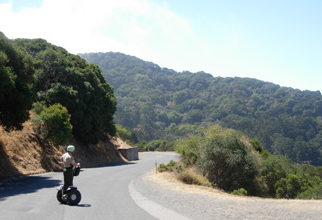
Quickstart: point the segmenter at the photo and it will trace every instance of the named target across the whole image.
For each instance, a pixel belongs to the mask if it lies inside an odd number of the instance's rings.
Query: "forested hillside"
[[[143,61],[137,58],[119,53],[92,53],[80,55],[90,63],[97,64],[101,69],[103,74],[109,83],[113,86],[118,105],[115,117],[115,122],[133,130],[139,140],[167,139],[173,140],[191,133],[198,132],[197,126],[218,123],[222,126],[242,131],[252,138],[257,138],[267,150],[273,153],[286,155],[296,162],[309,163],[316,165],[322,165],[322,97],[320,91],[302,91],[290,88],[281,87],[275,84],[247,78],[229,78],[215,77],[203,72],[194,73],[188,72],[178,72],[165,68],[161,68],[153,63]]]
[[[54,144],[62,144],[74,137],[78,142],[96,144],[100,140],[106,137],[106,133],[115,134],[115,128],[113,120],[116,104],[113,89],[106,81],[101,73],[99,67],[93,64],[89,64],[79,56],[68,53],[65,49],[53,45],[42,39],[19,39],[13,40],[7,39],[5,35],[0,32],[0,124],[8,130],[22,128],[22,123],[29,119],[30,110],[32,110],[32,124],[36,132],[43,138],[51,140]]]

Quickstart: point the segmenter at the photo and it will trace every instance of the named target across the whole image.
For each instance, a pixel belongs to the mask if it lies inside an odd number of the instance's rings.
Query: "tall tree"
[[[23,122],[29,118],[29,111],[31,108],[33,100],[33,95],[32,88],[34,80],[33,76],[34,72],[32,58],[28,55],[23,50],[18,48],[13,45],[12,41],[7,38],[4,34],[0,32],[0,123],[8,129],[15,128],[21,128]]]
[[[36,101],[44,101],[48,106],[59,103],[68,109],[68,112],[71,116],[71,123],[73,127],[72,133],[76,139],[85,143],[97,143],[107,132],[114,135],[116,131],[113,120],[113,116],[116,109],[116,104],[114,96],[113,87],[108,84],[102,75],[100,69],[95,64],[88,64],[85,60],[78,56],[70,54],[64,49],[53,45],[41,39],[30,40],[24,39],[17,39],[16,44],[25,49],[35,59],[36,77],[35,89],[37,93]]]

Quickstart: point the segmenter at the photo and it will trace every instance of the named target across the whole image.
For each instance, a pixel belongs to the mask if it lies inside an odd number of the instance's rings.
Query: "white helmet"
[[[73,145],[69,145],[67,148],[67,151],[72,152],[76,149],[75,148]]]

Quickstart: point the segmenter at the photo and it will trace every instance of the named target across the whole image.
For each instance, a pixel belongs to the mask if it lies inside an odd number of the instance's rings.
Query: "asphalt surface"
[[[179,159],[175,153],[169,152],[165,153],[140,153],[140,160],[125,164],[95,168],[85,169],[74,179],[74,183],[82,194],[82,199],[78,206],[60,205],[56,199],[56,190],[62,183],[63,176],[61,172],[57,173],[47,173],[3,182],[0,181],[0,220],[22,219],[26,220],[51,219],[82,220],[93,219],[98,220],[102,219],[125,220],[129,219],[134,220],[156,219],[173,220],[200,219],[211,220],[216,219],[225,220],[235,219],[250,220],[265,219],[270,220],[275,219],[286,220],[303,219],[322,220],[322,200],[287,200],[265,199],[253,197],[238,197],[221,193],[193,193],[189,185],[180,186],[178,191],[178,185],[169,185],[154,181],[145,177],[154,175],[155,163],[159,164]]]
[[[82,199],[78,206],[71,206],[59,204],[56,198],[57,189],[63,182],[63,175],[61,172],[53,173],[48,173],[2,182],[0,182],[0,219],[5,220],[9,219],[20,220],[54,219],[56,220],[63,219],[74,220],[93,219],[97,220],[102,219],[136,219],[140,220],[149,219],[166,219],[169,214],[177,214],[169,209],[162,209],[156,213],[150,212],[146,209],[157,210],[162,207],[147,200],[139,194],[136,188],[138,180],[142,175],[150,170],[155,169],[155,163],[166,163],[172,159],[176,160],[179,157],[173,153],[144,153],[140,155],[140,160],[125,164],[95,168],[84,169],[79,176],[74,178],[74,183],[78,188],[82,195]],[[145,204],[153,204],[146,208],[141,202],[145,200]],[[138,199],[132,197],[137,195]]]

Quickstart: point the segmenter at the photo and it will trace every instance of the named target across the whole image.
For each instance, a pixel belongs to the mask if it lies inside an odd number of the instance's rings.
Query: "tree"
[[[32,120],[33,122],[34,128],[38,134],[42,135],[44,139],[47,139],[54,143],[54,144],[59,145],[66,143],[72,136],[72,126],[70,122],[70,116],[66,108],[60,104],[55,104],[48,107],[44,106],[40,108],[41,104],[37,103],[35,106],[37,112],[37,109],[41,109],[39,115],[35,111],[35,114]]]
[[[201,145],[200,152],[199,166],[202,172],[209,180],[213,184],[220,188],[230,192],[236,189],[243,188],[248,191],[252,189],[254,178],[258,171],[255,165],[255,162],[246,146],[240,140],[236,135],[226,131],[224,132],[209,134],[205,138]]]
[[[278,181],[277,181],[275,185],[276,191],[276,197],[279,198],[292,198],[290,199],[296,198],[297,194],[303,191],[302,186],[303,185],[302,181],[300,177],[294,174],[289,174],[285,177],[287,178],[282,178]]]
[[[15,128],[22,128],[22,123],[29,118],[29,111],[31,108],[33,100],[33,95],[32,88],[34,80],[33,75],[34,74],[33,63],[30,56],[29,56],[22,50],[14,46],[10,40],[8,40],[0,31],[0,123],[8,129]]]
[[[316,175],[312,182],[311,180],[310,186],[305,190],[305,191],[298,194],[297,193],[297,198],[302,199],[322,199],[322,180],[318,177]]]
[[[286,158],[281,156],[277,156],[269,155],[267,157],[263,159],[262,164],[260,170],[260,174],[263,178],[265,182],[268,187],[268,192],[270,196],[275,197],[276,193],[276,190],[275,185],[280,179],[285,178],[290,169],[290,161]]]

